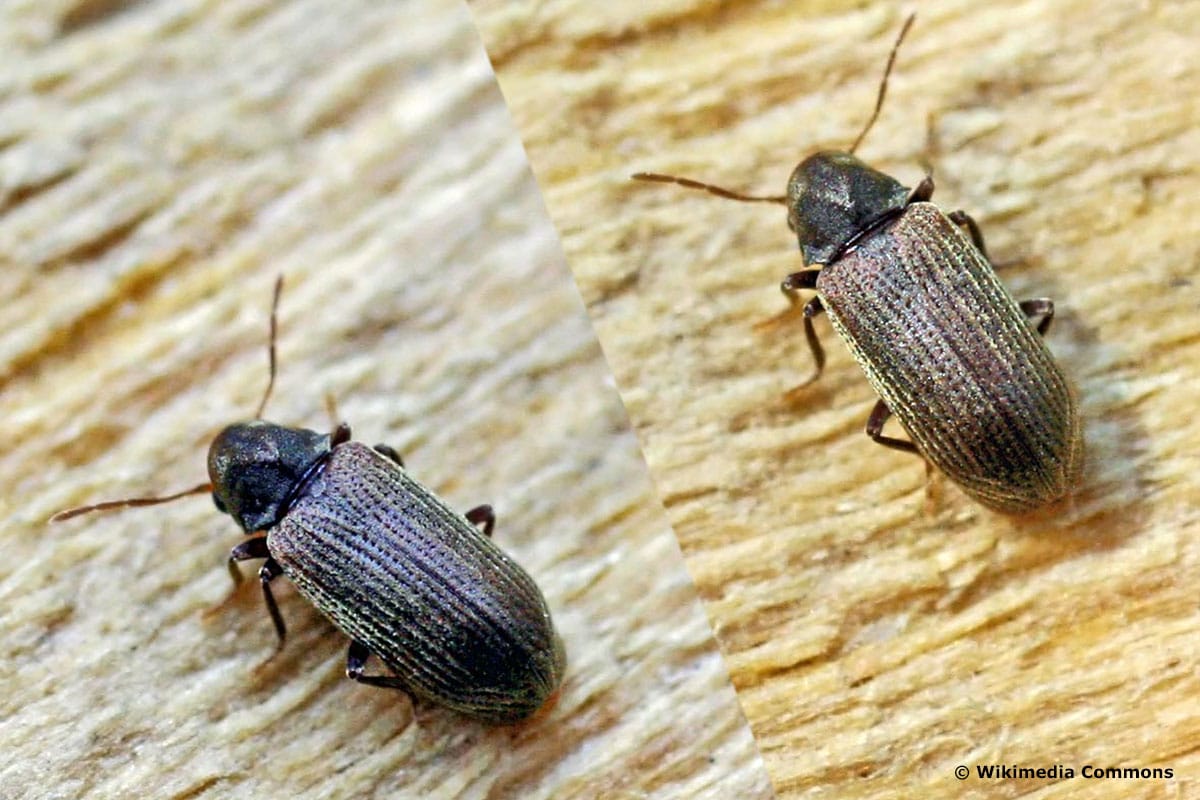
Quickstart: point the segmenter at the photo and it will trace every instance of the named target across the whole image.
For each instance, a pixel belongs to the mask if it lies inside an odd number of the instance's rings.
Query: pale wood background
[[[1200,378],[1200,214],[1200,13],[1188,2],[926,2],[899,57],[886,109],[859,154],[912,186],[930,160],[943,208],[967,208],[981,223],[993,254],[1017,297],[1053,296],[1059,312],[1048,343],[1081,392],[1088,456],[1085,481],[1071,508],[1039,519],[1012,520],[981,509],[945,480],[927,485],[921,461],[874,445],[861,433],[874,396],[846,350],[821,322],[831,362],[822,381],[789,405],[782,395],[812,369],[799,324],[757,333],[753,326],[784,308],[777,283],[801,263],[782,208],[731,203],[675,187],[631,183],[634,170],[676,172],[766,194],[781,193],[792,166],[815,148],[847,148],[870,112],[885,58],[905,15],[919,4],[677,0],[519,2],[479,0],[471,5],[658,486],[703,596],[777,790],[785,797],[1179,797],[1200,793],[1200,601],[1200,428],[1195,420]],[[986,764],[1172,767],[1173,781],[957,781],[953,768]]]
[[[0,798],[764,798],[770,786],[605,365],[465,6],[455,1],[307,2],[11,2],[0,9],[0,290],[0,412],[6,428],[0,475]],[[252,414],[266,380],[267,315],[272,281],[288,276],[281,312],[279,381],[268,419],[326,429],[323,395],[332,392],[359,439],[396,445],[414,474],[461,509],[491,501],[498,514],[496,539],[536,577],[552,608],[571,660],[561,698],[550,712],[521,726],[491,728],[427,705],[413,709],[403,695],[356,685],[343,677],[347,641],[282,580],[278,594],[291,633],[283,653],[257,672],[276,639],[252,581],[235,601],[204,617],[230,590],[223,562],[239,531],[204,498],[45,526],[51,511],[83,502],[177,489],[203,481],[207,445],[220,426]]]

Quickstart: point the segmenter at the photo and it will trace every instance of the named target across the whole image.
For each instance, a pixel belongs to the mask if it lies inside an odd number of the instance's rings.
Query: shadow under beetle
[[[276,282],[271,315],[270,379],[254,420],[230,425],[214,439],[207,458],[210,482],[170,496],[111,501],[59,512],[51,522],[93,511],[154,504],[211,491],[217,509],[231,516],[250,537],[231,550],[228,565],[235,584],[243,580],[236,562],[264,558],[259,574],[265,601],[282,645],[287,632],[269,583],[282,574],[350,639],[346,675],[363,684],[398,689],[485,721],[504,724],[525,718],[541,707],[559,686],[565,666],[565,652],[541,592],[528,574],[490,540],[495,515],[487,504],[460,515],[409,476],[395,450],[383,444],[372,448],[350,440],[350,427],[342,423],[329,435],[260,420],[274,383],[276,315],[283,279]],[[391,669],[393,676],[366,675],[363,668],[372,653]]]
[[[679,184],[737,201],[780,203],[788,208],[788,227],[796,234],[806,269],[788,275],[780,287],[795,309],[801,290],[817,293],[803,305],[804,333],[815,362],[815,372],[801,387],[817,379],[824,368],[824,354],[812,321],[824,311],[880,397],[869,417],[865,431],[874,441],[891,448],[921,454],[980,503],[999,512],[1023,513],[1049,505],[1068,494],[1078,479],[1082,458],[1082,434],[1074,393],[1041,338],[1051,324],[1055,305],[1046,297],[1017,303],[997,278],[976,222],[961,210],[947,215],[930,202],[934,183],[928,174],[912,191],[852,155],[879,115],[897,52],[916,15],[907,18],[889,56],[872,115],[848,152],[820,151],[804,159],[790,175],[785,196],[751,196],[687,178],[655,173],[637,173],[635,179]],[[884,424],[894,413],[912,441],[883,435]],[[1029,319],[1040,317],[1035,331]]]

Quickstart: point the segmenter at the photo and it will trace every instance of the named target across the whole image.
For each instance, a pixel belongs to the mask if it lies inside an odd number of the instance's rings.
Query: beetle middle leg
[[[468,521],[477,526],[482,526],[482,533],[486,536],[490,538],[492,534],[495,522],[495,516],[492,508],[489,504],[484,504],[473,508],[464,514]]]
[[[883,435],[882,430],[887,420],[891,417],[892,413],[882,399],[878,400],[869,417],[866,426],[866,433],[874,441],[884,446],[904,452],[919,454],[919,450],[912,442],[888,436]]]
[[[963,210],[958,210],[949,214],[948,218],[961,229],[967,232],[976,248],[997,270],[1025,262],[1023,258],[1019,257],[1002,262],[993,262],[987,251],[983,236],[980,228],[974,219]]]
[[[380,443],[374,446],[374,450],[391,460],[401,467],[405,467],[402,458],[396,450],[388,445]]]
[[[966,230],[975,246],[986,259],[990,261],[981,230],[975,220],[964,211],[960,209],[953,212],[947,215],[951,222]]]
[[[367,685],[408,691],[406,685],[398,678],[391,676],[370,676],[364,674],[365,666],[371,654],[366,645],[357,641],[352,641],[348,648],[346,672],[347,677],[357,682]]]

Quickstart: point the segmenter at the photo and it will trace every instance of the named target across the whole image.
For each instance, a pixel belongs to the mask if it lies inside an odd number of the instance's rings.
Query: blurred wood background
[[[75,2],[6,3],[0,16],[0,292],[0,410],[8,430],[0,462],[0,798],[765,798],[770,786],[598,347],[465,5],[455,0],[401,2]],[[272,283],[280,272],[288,277],[280,314],[279,378],[268,419],[326,430],[325,393],[331,393],[359,439],[395,445],[414,474],[458,508],[490,501],[499,515],[495,539],[532,573],[548,598],[571,661],[558,705],[524,725],[492,728],[388,692],[345,679],[346,640],[283,581],[277,592],[291,634],[281,654],[268,663],[276,638],[253,580],[230,603],[202,616],[230,592],[224,561],[239,531],[203,497],[46,526],[52,511],[90,501],[167,492],[204,481],[207,444],[223,425],[251,415],[266,382],[267,317]]]
[[[941,206],[973,213],[1017,298],[1052,296],[1059,310],[1048,343],[1081,392],[1088,456],[1085,480],[1071,507],[1033,519],[1009,519],[976,506],[944,479],[927,484],[920,460],[873,445],[861,431],[875,399],[855,363],[824,321],[818,324],[831,359],[824,378],[789,404],[783,395],[813,368],[798,322],[761,332],[754,326],[784,308],[778,281],[802,265],[782,208],[732,203],[677,187],[630,182],[633,171],[673,172],[757,193],[781,194],[792,167],[814,149],[849,147],[871,110],[887,54],[912,4],[884,3],[675,0],[521,2],[478,0],[471,5],[664,502],[706,605],[777,790],[784,797],[1177,797],[1200,792],[1199,607],[1194,589],[1200,579],[1200,430],[1194,413],[1200,382],[1200,339],[1196,327],[1200,273],[1200,22],[1195,3],[1045,1],[982,5],[961,0],[924,4],[898,59],[883,114],[858,154],[911,186],[931,164]],[[1075,779],[958,780],[954,768],[993,764],[1075,768]],[[1085,781],[1078,773],[1084,765],[1173,768],[1173,780]]]

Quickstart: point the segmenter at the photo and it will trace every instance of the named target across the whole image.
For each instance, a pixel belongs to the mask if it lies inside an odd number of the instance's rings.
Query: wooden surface
[[[899,57],[883,116],[858,154],[911,186],[931,162],[943,208],[965,208],[978,219],[1005,280],[1019,298],[1050,296],[1058,306],[1048,345],[1080,390],[1088,450],[1084,481],[1071,506],[1040,518],[1011,519],[985,511],[944,480],[927,485],[921,461],[871,444],[861,431],[875,399],[860,371],[824,321],[818,324],[831,359],[823,379],[788,403],[783,395],[813,368],[798,322],[755,330],[785,306],[777,283],[802,263],[780,207],[735,204],[682,188],[629,182],[634,171],[674,172],[764,194],[780,194],[793,165],[816,148],[847,148],[869,115],[886,56],[910,6],[859,3],[675,0],[543,3],[479,0],[471,5],[660,492],[704,599],[777,790],[783,797],[1184,797],[1200,793],[1199,671],[1200,431],[1194,413],[1200,381],[1200,214],[1200,19],[1192,2],[925,3]],[[956,765],[1071,766],[1075,779],[957,780]],[[1086,780],[1078,772],[1086,765],[1173,768],[1173,780]]]
[[[0,14],[0,260],[0,374],[6,441],[0,460],[0,798],[763,798],[770,787],[545,212],[465,6],[450,0],[402,3],[9,3]],[[204,497],[46,526],[52,511],[90,501],[168,491],[204,481],[206,447],[221,426],[251,415],[265,385],[267,316],[272,283],[279,272],[288,277],[280,314],[279,378],[268,419],[326,430],[326,392],[361,440],[395,445],[413,474],[459,509],[490,501],[498,516],[495,539],[535,577],[548,599],[571,662],[557,706],[525,725],[492,728],[425,704],[414,709],[402,694],[356,685],[344,677],[347,641],[285,582],[276,591],[291,632],[282,653],[267,663],[276,639],[255,583],[206,616],[230,591],[224,562],[239,530]]]

